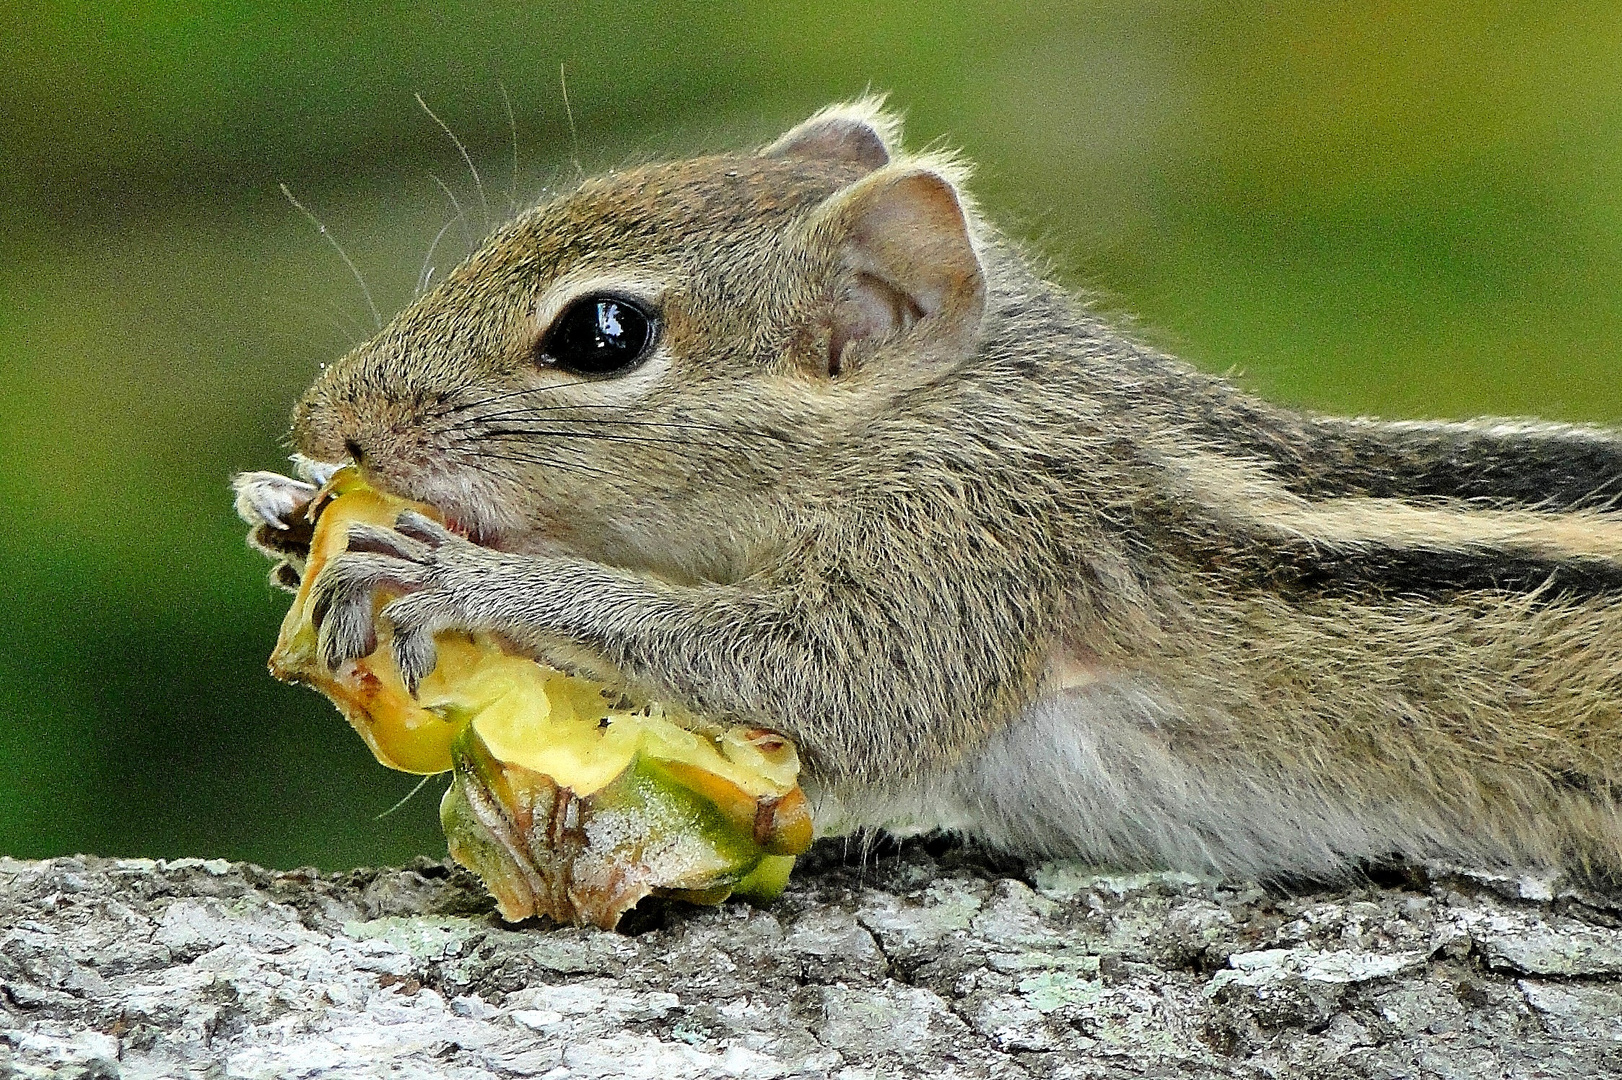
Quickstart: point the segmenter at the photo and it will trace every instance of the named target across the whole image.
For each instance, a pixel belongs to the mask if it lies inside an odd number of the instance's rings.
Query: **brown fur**
[[[941,308],[886,335],[861,322],[836,371],[842,322],[859,290],[850,221],[880,178],[911,169],[961,196],[961,169],[947,159],[898,155],[893,120],[862,103],[820,116],[767,151],[654,164],[595,179],[519,217],[370,342],[327,369],[294,414],[297,448],[320,461],[356,456],[374,482],[441,506],[490,550],[436,540],[410,595],[385,613],[416,628],[462,624],[497,630],[535,655],[592,669],[729,719],[765,724],[793,736],[829,802],[824,823],[963,827],[1020,849],[1247,873],[1328,872],[1393,853],[1615,874],[1621,869],[1622,523],[1607,501],[1622,478],[1622,441],[1609,431],[1532,423],[1407,425],[1313,417],[1275,408],[1117,335],[1040,276],[966,204],[917,210],[948,246],[958,227],[979,265],[977,281],[946,280]],[[655,369],[586,381],[536,367],[533,350],[557,291],[590,280],[648,293],[660,311],[663,333]],[[1120,732],[1147,749],[1126,764],[1045,771],[1037,746]],[[947,248],[907,247],[914,225],[884,240],[895,280],[872,287],[905,293]],[[385,555],[352,555],[327,592],[364,592]],[[1109,790],[1120,826],[1066,820],[1066,804]],[[1192,779],[1152,811],[1148,794],[1172,764]],[[924,805],[951,790],[959,816]]]

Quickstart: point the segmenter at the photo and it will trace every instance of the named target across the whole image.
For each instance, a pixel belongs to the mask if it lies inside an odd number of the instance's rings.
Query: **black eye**
[[[608,375],[625,371],[640,362],[651,349],[655,335],[655,320],[644,308],[630,301],[610,296],[589,296],[575,300],[559,315],[543,338],[540,349],[543,361],[568,372],[584,375]]]

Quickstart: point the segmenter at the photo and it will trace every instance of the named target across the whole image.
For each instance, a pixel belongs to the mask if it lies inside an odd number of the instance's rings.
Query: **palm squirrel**
[[[332,462],[354,462],[376,486],[444,508],[449,527],[407,516],[392,530],[360,528],[317,582],[323,653],[333,664],[373,648],[373,590],[388,589],[398,662],[412,684],[434,665],[433,633],[452,627],[494,632],[525,654],[729,721],[775,728],[799,744],[820,832],[954,830],[1017,853],[1280,880],[1333,877],[1390,857],[1450,859],[1513,870],[1550,869],[1615,883],[1622,862],[1622,435],[1601,429],[1529,421],[1391,422],[1318,416],[1275,407],[1125,338],[1050,282],[973,208],[952,155],[903,153],[896,119],[867,99],[822,111],[762,149],[610,171],[519,215],[370,340],[325,369],[296,407],[291,434],[311,484],[259,472],[237,478],[239,506],[286,583],[297,583],[308,535],[290,524]]]

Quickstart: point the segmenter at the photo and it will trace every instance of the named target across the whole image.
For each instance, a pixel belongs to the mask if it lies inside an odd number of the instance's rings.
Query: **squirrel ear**
[[[985,304],[985,280],[955,187],[939,173],[923,167],[898,167],[873,174],[840,192],[824,207],[819,224],[831,231],[847,274],[833,310],[828,360],[829,374],[839,374],[849,345],[862,340],[880,340],[919,326],[923,345],[960,350],[973,343]]]
[[[864,166],[869,170],[877,170],[890,162],[890,152],[886,136],[893,133],[895,122],[877,111],[877,101],[870,109],[865,101],[852,106],[838,106],[822,111],[796,126],[760,151],[761,156],[841,161]]]

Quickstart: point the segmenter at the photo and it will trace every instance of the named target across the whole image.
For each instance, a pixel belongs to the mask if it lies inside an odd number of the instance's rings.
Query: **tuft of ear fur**
[[[831,316],[828,372],[839,375],[851,344],[884,340],[918,328],[920,349],[927,353],[963,352],[977,336],[985,301],[985,280],[958,190],[946,171],[949,161],[921,158],[884,167],[840,191],[819,209],[813,228],[836,250],[844,275]]]
[[[843,161],[875,170],[888,164],[900,143],[900,118],[884,110],[885,95],[868,95],[854,101],[832,105],[821,110],[786,133],[760,151],[761,156]]]

